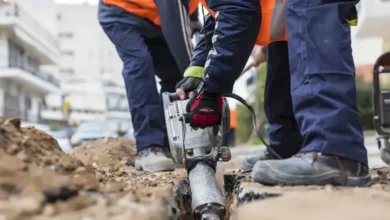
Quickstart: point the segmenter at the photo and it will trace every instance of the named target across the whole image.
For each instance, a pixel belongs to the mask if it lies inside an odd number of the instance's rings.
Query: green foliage
[[[242,105],[237,105],[237,124],[236,135],[238,144],[246,143],[249,141],[257,144],[258,138],[254,136],[251,136],[253,131],[253,127],[251,114],[246,107]],[[260,133],[264,134],[263,126],[266,120],[264,109],[264,91],[266,75],[266,63],[264,63],[259,66],[257,76],[257,89],[258,87],[257,96],[257,106],[255,106],[255,103],[251,103],[251,107],[257,108],[256,116],[257,124],[260,130]]]
[[[246,143],[249,139],[251,135],[253,128],[252,124],[252,120],[251,115],[247,108],[243,105],[239,104],[238,106],[237,104],[237,126],[236,131],[237,143],[239,144]]]
[[[126,135],[127,132],[123,131],[117,131],[118,136],[123,137],[125,135]]]
[[[60,131],[61,129],[61,127],[59,123],[53,122],[51,122],[49,127],[50,131]]]
[[[363,129],[373,129],[373,117],[372,94],[372,83],[364,81],[364,79],[360,77],[356,77],[357,98],[357,102],[358,110],[361,115],[361,118]],[[240,144],[249,142],[254,145],[262,145],[261,141],[255,136],[251,136],[253,131],[252,121],[250,113],[243,105],[237,105],[237,116],[238,122],[236,131],[237,139],[238,143]],[[260,132],[263,136],[265,134],[264,129],[264,125],[266,122],[266,118],[264,110],[264,90],[266,78],[266,64],[261,64],[258,69],[258,79],[257,83],[258,87],[257,102],[257,121]],[[390,88],[390,81],[385,83],[381,83],[381,88]],[[255,102],[250,104],[254,106]]]
[[[361,121],[363,129],[372,129],[374,128],[373,121],[373,115],[372,94],[372,83],[367,82],[361,77],[356,77],[357,102],[358,110],[361,115]]]

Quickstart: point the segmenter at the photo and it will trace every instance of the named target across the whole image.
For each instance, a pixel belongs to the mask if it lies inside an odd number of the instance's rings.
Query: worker
[[[135,165],[137,169],[152,172],[172,170],[176,167],[167,154],[169,150],[165,126],[162,101],[157,89],[155,76],[160,77],[161,92],[174,92],[176,83],[182,79],[184,70],[189,64],[193,50],[191,38],[194,33],[202,27],[198,19],[197,9],[199,4],[198,0],[176,1],[153,0],[155,1],[135,0],[131,1],[125,0],[99,0],[98,19],[104,31],[115,47],[123,63],[123,69],[122,73],[125,84],[137,148],[137,154]]]
[[[233,147],[234,147],[236,143],[235,139],[235,131],[237,127],[237,113],[236,109],[230,109],[230,128],[227,134],[224,135],[224,137],[222,146]]]
[[[295,147],[288,146],[288,135],[279,138],[287,149],[274,149],[283,159],[276,159],[276,155],[257,161],[252,171],[252,178],[256,181],[271,185],[279,184],[286,185],[321,185],[328,184],[354,186],[367,186],[371,180],[368,169],[367,152],[364,146],[362,129],[356,103],[355,72],[351,48],[350,25],[347,21],[353,12],[357,17],[355,5],[360,1],[335,0],[330,3],[322,0],[287,0],[285,4],[279,0],[263,1],[226,0],[223,4],[218,1],[209,0],[206,6],[212,16],[208,17],[214,25],[214,35],[211,40],[206,38],[197,45],[190,65],[185,72],[185,77],[177,86],[177,93],[182,99],[185,91],[195,90],[186,108],[190,114],[192,127],[207,127],[219,124],[221,119],[222,101],[222,94],[231,92],[235,80],[244,66],[255,43],[268,46],[268,68],[280,61],[285,68],[289,67],[291,104],[284,105],[283,100],[288,96],[275,93],[272,106],[276,108],[289,108],[286,117],[294,116],[297,126],[290,129],[301,134],[303,139],[297,154]],[[286,45],[269,43],[279,41],[286,41],[288,36],[288,51],[278,61],[271,61],[280,55],[278,51],[287,51]],[[197,87],[194,86],[196,81],[200,82]],[[280,73],[280,78],[287,73]],[[211,30],[203,30],[206,34]],[[279,115],[280,120],[285,115]],[[206,22],[204,29],[209,26]],[[268,38],[268,42],[262,40]]]

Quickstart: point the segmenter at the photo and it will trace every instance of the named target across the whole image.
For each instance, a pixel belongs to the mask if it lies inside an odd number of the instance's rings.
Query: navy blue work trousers
[[[355,69],[352,55],[350,31],[350,26],[343,18],[345,13],[359,1],[348,0],[288,0],[286,16],[289,42],[278,42],[270,44],[268,48],[268,62],[267,79],[265,91],[265,110],[270,123],[270,134],[271,146],[284,157],[289,157],[298,152],[306,152],[315,151],[347,158],[368,164],[366,147],[365,149],[360,116],[357,109],[356,96]]]
[[[138,27],[134,25],[125,24],[118,22],[102,24],[103,29],[115,46],[118,53],[123,63],[123,71],[122,73],[125,84],[129,106],[133,124],[135,137],[138,151],[152,145],[156,145],[168,148],[161,97],[157,90],[155,77],[156,75],[160,78],[161,92],[174,92],[176,83],[180,81],[183,76],[163,37],[148,38],[142,35]]]

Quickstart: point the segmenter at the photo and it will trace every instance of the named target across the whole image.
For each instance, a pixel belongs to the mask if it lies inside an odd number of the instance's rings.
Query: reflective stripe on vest
[[[121,8],[133,14],[138,16],[149,20],[158,26],[161,26],[161,21],[158,12],[157,7],[154,2],[154,0],[103,0],[103,3],[107,5],[113,5]],[[198,7],[199,3],[200,0],[190,0],[189,5],[189,10],[188,14],[191,14],[195,12]]]
[[[286,21],[285,10],[285,6],[286,0],[272,0],[274,1],[266,0],[260,0],[262,17],[262,20],[259,33],[257,39],[256,44],[261,46],[265,46],[272,42],[279,41],[287,41]]]

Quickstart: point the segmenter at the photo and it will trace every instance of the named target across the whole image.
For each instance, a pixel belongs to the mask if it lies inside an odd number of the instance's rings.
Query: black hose
[[[241,103],[251,112],[253,125],[255,132],[257,136],[260,140],[266,147],[268,151],[269,152],[274,156],[279,159],[282,159],[282,157],[274,151],[264,139],[260,133],[258,129],[257,124],[256,115],[254,110],[252,106],[247,103],[244,99],[236,94],[232,93],[224,93],[223,96],[228,98],[232,98],[240,102]]]
[[[280,155],[275,152],[266,142],[263,138],[258,130],[257,125],[256,115],[252,106],[248,104],[245,100],[236,94],[232,93],[224,93],[223,96],[225,97],[232,98],[240,102],[248,108],[252,115],[253,126],[255,130],[257,136],[260,140],[266,147],[269,152],[274,156],[279,159],[282,159]],[[204,11],[204,7],[202,7],[203,22],[203,26],[204,36],[206,39],[207,33],[206,28],[204,27],[206,24],[205,14]],[[207,42],[207,38],[205,41],[205,50],[209,52],[209,48]]]

